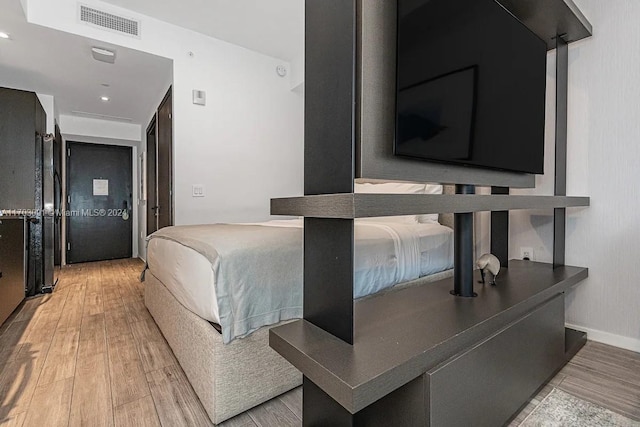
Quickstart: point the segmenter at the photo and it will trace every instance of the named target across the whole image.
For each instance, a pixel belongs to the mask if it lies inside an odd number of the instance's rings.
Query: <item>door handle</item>
[[[129,207],[128,202],[129,201],[125,200],[123,202],[122,219],[126,221],[129,219]]]

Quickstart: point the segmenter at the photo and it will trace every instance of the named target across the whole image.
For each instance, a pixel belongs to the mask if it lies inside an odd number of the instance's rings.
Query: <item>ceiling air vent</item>
[[[120,16],[109,13],[93,8],[88,7],[84,5],[79,5],[79,18],[81,22],[104,29],[134,37],[140,37],[140,22]]]

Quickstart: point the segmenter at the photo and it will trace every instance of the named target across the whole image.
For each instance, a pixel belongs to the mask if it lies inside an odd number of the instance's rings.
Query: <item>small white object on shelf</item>
[[[500,262],[498,258],[492,254],[488,253],[483,255],[477,260],[476,264],[481,273],[482,280],[481,283],[485,284],[485,274],[488,272],[493,275],[492,281],[489,283],[492,285],[496,285],[496,278],[500,270]]]

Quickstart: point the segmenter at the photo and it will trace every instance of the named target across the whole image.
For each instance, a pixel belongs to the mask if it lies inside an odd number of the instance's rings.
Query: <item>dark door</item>
[[[54,222],[54,263],[57,267],[61,265],[61,252],[62,248],[61,231],[62,216],[61,215],[62,182],[61,178],[62,174],[61,170],[62,160],[62,138],[58,124],[55,124],[55,135],[53,153],[54,151],[54,157],[53,161],[54,169],[54,207],[55,211]]]
[[[162,228],[173,224],[172,187],[172,89],[170,88],[166,96],[159,107],[157,115],[157,179],[158,211],[157,215],[158,221],[158,228]]]
[[[132,252],[132,149],[127,147],[69,142],[68,147],[67,172],[68,178],[67,249],[67,263],[73,263],[125,258],[131,258]]]
[[[157,222],[158,203],[157,200],[157,177],[156,170],[157,166],[156,121],[155,115],[146,131],[147,149],[147,176],[146,174],[147,190],[146,211],[147,219],[146,234],[150,235],[158,229]]]

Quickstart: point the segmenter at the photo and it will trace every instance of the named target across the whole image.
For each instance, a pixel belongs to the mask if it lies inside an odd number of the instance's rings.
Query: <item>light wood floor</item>
[[[640,421],[640,354],[595,342],[589,341],[572,359],[529,403],[514,420],[510,425],[517,426],[555,387],[582,399],[599,405],[636,421]]]
[[[71,266],[64,269],[54,294],[25,301],[0,328],[0,426],[205,426],[212,425],[163,337],[143,303],[143,285],[137,280],[144,264],[137,260],[120,260]],[[590,342],[519,415],[511,425],[517,425],[554,386],[640,421],[640,355]],[[299,388],[221,424],[226,427],[284,427],[301,425],[302,392]]]

